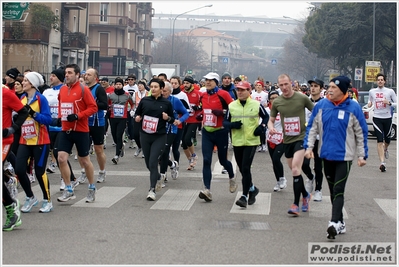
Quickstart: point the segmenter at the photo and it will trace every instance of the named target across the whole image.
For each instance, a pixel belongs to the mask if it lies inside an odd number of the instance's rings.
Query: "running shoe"
[[[309,209],[309,204],[311,197],[311,195],[308,191],[308,195],[307,197],[303,197],[302,212],[307,212]]]
[[[230,178],[229,181],[229,191],[232,193],[236,192],[238,186],[237,186],[236,182],[236,178],[234,177],[235,178]]]
[[[346,233],[346,227],[345,222],[343,222],[339,221],[338,224],[339,225],[338,229],[337,234],[342,234]]]
[[[255,191],[249,191],[248,204],[249,205],[253,205],[256,201],[256,196],[258,195],[259,191],[259,190],[256,186],[254,190]]]
[[[81,171],[81,175],[77,178],[77,181],[81,184],[85,183],[87,178],[85,171]]]
[[[213,201],[212,200],[212,195],[209,189],[203,189],[205,190],[201,190],[199,194],[199,198],[202,199],[203,199],[207,202]]]
[[[154,190],[155,189],[150,189],[147,196],[147,200],[151,201],[155,201],[156,199],[156,194]]]
[[[53,209],[53,207],[52,202],[44,199],[42,203],[42,205],[40,209],[39,210],[40,213],[48,213],[52,211]]]
[[[106,173],[104,170],[103,172],[99,171],[99,174],[97,179],[97,183],[101,183],[105,182],[106,174]]]
[[[118,164],[119,158],[118,156],[114,156],[112,159],[112,161],[114,164]]]
[[[178,172],[179,165],[177,161],[173,161],[173,163],[175,167],[171,168],[173,167],[169,168],[171,169],[171,176],[173,180],[176,180],[178,178],[179,170]]]
[[[245,196],[241,196],[236,202],[235,204],[241,207],[246,208],[247,206],[247,198]]]
[[[287,186],[287,181],[285,177],[281,177],[279,183],[280,181],[280,189],[285,189]]]
[[[86,203],[91,203],[95,201],[96,188],[89,188],[88,190],[88,194],[86,198]]]
[[[322,192],[318,190],[316,190],[314,194],[314,196],[313,200],[317,202],[321,202],[322,200]]]
[[[22,224],[20,211],[19,210],[19,200],[17,199],[15,203],[14,201],[11,205],[5,206],[6,212],[7,215],[5,224],[3,226],[3,231],[10,231],[19,226]]]
[[[335,237],[338,233],[339,225],[338,223],[332,222],[330,221],[328,225],[327,234],[327,238],[330,239],[335,239]]]
[[[56,164],[55,164],[52,162],[50,162],[50,163],[46,170],[48,173],[55,173],[56,167],[57,167]]]
[[[139,155],[142,151],[142,149],[141,148],[137,148],[134,154],[134,157],[138,157]]]
[[[293,203],[288,211],[288,214],[291,214],[295,216],[299,216],[299,207],[296,205],[294,204]]]
[[[273,189],[275,193],[276,192],[277,192],[281,190],[280,186],[280,182],[278,180],[277,182]]]
[[[381,172],[385,172],[386,171],[386,167],[385,164],[381,164],[379,168]]]
[[[71,199],[75,199],[76,197],[73,191],[65,190],[64,189],[62,196],[58,197],[57,200],[57,201],[61,202],[65,202],[70,200]]]
[[[21,209],[22,212],[27,213],[31,211],[32,207],[37,205],[38,203],[38,201],[36,197],[34,196],[32,197],[26,197],[25,202]]]
[[[198,157],[195,153],[191,156],[190,163],[190,165],[193,167],[195,167],[197,163]]]

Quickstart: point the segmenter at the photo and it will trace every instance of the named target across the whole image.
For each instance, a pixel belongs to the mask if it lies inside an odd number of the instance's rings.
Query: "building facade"
[[[123,77],[134,73],[139,79],[148,73],[149,66],[152,62],[151,51],[151,43],[153,36],[151,19],[154,13],[151,3],[126,2],[122,3],[113,2],[105,3],[74,3],[70,2],[64,3],[31,3],[20,21],[3,19],[3,76],[8,69],[16,67],[22,72],[27,69],[38,71],[48,78],[51,71],[60,66],[72,63],[78,64],[82,70],[92,67],[96,68],[101,76],[119,76]],[[48,7],[57,19],[51,23],[51,27],[42,27],[35,22],[41,13],[35,13],[39,5]]]

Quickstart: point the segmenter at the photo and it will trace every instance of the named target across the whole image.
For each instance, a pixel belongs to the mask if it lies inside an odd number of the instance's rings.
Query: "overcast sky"
[[[261,17],[278,18],[285,16],[300,20],[306,18],[309,13],[308,8],[312,6],[308,2],[302,1],[214,1],[208,1],[153,1],[152,6],[155,10],[155,14],[179,14],[208,5],[212,4],[212,7],[205,7],[188,13],[188,14],[203,15],[211,15],[213,14],[222,16],[226,15],[236,15]]]

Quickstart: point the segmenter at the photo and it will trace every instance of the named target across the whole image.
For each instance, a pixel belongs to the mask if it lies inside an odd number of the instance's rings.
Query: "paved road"
[[[59,195],[59,173],[49,174],[54,208],[53,212],[46,214],[39,213],[39,206],[33,208],[29,214],[22,214],[22,225],[11,232],[3,232],[3,264],[20,265],[38,264],[84,265],[88,264],[125,265],[150,264],[241,264],[245,265],[308,264],[308,242],[327,242],[325,233],[330,216],[331,207],[327,186],[323,190],[323,202],[311,202],[310,211],[295,218],[288,216],[287,211],[293,200],[292,178],[284,159],[285,171],[289,186],[280,192],[272,192],[275,181],[268,153],[256,153],[252,169],[254,182],[260,189],[256,203],[246,209],[238,208],[234,203],[241,194],[241,183],[236,193],[229,193],[227,175],[221,174],[221,168],[214,153],[213,163],[212,202],[206,203],[197,196],[202,187],[202,180],[200,139],[197,148],[200,159],[194,171],[187,171],[185,157],[182,152],[180,174],[177,180],[170,180],[157,196],[157,202],[146,201],[149,184],[149,172],[145,169],[144,159],[133,157],[134,149],[126,148],[126,155],[116,166],[110,161],[115,151],[108,136],[107,159],[107,178],[105,183],[97,184],[97,198],[95,203],[84,203],[88,184],[79,185],[75,192],[77,199],[61,204],[55,200]],[[345,200],[345,219],[347,226],[347,234],[338,236],[335,242],[395,242],[397,238],[396,226],[397,218],[397,191],[396,172],[397,152],[396,141],[392,142],[386,173],[379,172],[375,139],[369,139],[370,157],[365,167],[353,166],[347,185]],[[37,182],[32,185],[37,198],[42,198]],[[78,176],[80,168],[72,155],[71,161]],[[98,167],[94,155],[90,157],[94,163],[97,177]],[[23,204],[24,194],[20,189],[19,198]],[[233,158],[233,151],[229,149],[229,158]]]

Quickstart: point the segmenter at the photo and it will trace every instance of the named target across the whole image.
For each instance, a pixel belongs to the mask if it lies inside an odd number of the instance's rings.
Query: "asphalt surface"
[[[146,197],[149,187],[149,173],[142,158],[133,156],[135,149],[126,148],[126,155],[115,166],[111,161],[115,150],[108,135],[106,152],[107,160],[106,168],[107,176],[105,183],[96,184],[98,190],[95,203],[85,203],[88,183],[77,186],[75,192],[76,198],[65,203],[57,202],[56,198],[61,195],[59,171],[49,175],[54,210],[46,214],[39,213],[40,204],[29,213],[22,213],[22,225],[10,232],[2,232],[3,246],[2,264],[7,265],[238,265],[255,265],[308,264],[308,244],[312,242],[397,242],[397,152],[396,141],[392,141],[386,172],[380,173],[375,138],[369,138],[369,158],[366,166],[361,168],[354,164],[347,182],[345,197],[345,219],[348,231],[333,241],[326,239],[326,231],[331,212],[328,188],[325,179],[323,183],[323,202],[310,201],[310,212],[301,212],[299,217],[292,217],[286,213],[293,201],[292,178],[284,157],[282,159],[288,184],[287,188],[279,192],[273,192],[275,180],[268,152],[257,152],[252,166],[253,181],[260,191],[255,204],[244,209],[233,204],[241,195],[241,174],[236,174],[239,185],[237,192],[230,194],[227,174],[221,174],[222,167],[217,161],[217,154],[213,154],[212,202],[207,203],[197,197],[202,187],[202,170],[201,139],[199,135],[196,150],[199,157],[198,163],[193,171],[185,170],[188,164],[182,150],[180,172],[177,180],[172,180],[168,171],[169,182],[157,195],[157,201],[148,201]],[[36,196],[41,201],[43,196],[36,181],[32,186]],[[77,162],[72,155],[70,159],[77,176],[81,170]],[[95,167],[95,176],[99,175],[95,154],[90,157]],[[25,195],[21,188],[18,197],[23,205]],[[229,148],[228,157],[232,160],[233,150]],[[3,222],[5,222],[5,213],[3,208]]]

